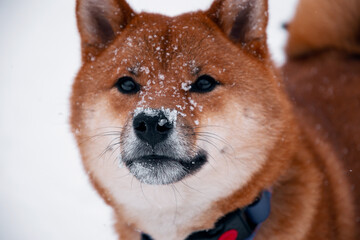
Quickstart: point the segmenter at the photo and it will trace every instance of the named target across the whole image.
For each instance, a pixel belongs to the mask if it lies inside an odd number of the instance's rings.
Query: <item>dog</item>
[[[355,239],[354,208],[351,185],[335,152],[329,143],[311,127],[307,127],[297,115],[286,92],[278,70],[271,61],[266,40],[268,11],[267,0],[215,0],[209,9],[173,17],[147,13],[135,13],[124,0],[78,0],[76,10],[78,27],[81,38],[82,65],[74,82],[71,100],[71,126],[81,154],[84,167],[93,185],[105,202],[113,208],[116,221],[115,228],[121,240],[151,239],[155,240],[212,239],[228,240],[243,239]]]

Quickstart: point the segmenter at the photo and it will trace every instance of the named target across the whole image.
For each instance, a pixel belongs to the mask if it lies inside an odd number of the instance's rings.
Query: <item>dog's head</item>
[[[134,181],[152,185],[176,184],[184,180],[209,188],[221,183],[223,194],[228,195],[253,181],[257,182],[254,192],[269,185],[286,165],[291,129],[291,116],[288,103],[270,61],[266,43],[267,5],[266,0],[216,0],[208,11],[185,14],[174,18],[153,14],[143,13],[137,14],[122,0],[79,0],[77,6],[78,26],[81,34],[83,64],[74,83],[72,100],[72,127],[78,141],[86,168],[100,185],[110,192]]]

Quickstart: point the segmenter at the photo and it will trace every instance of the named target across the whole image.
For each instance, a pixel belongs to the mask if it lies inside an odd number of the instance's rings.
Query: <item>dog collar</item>
[[[235,211],[229,213],[218,220],[215,225],[213,229],[195,232],[188,236],[185,240],[252,240],[255,234],[256,228],[263,222],[267,219],[270,213],[270,205],[271,193],[268,191],[263,191],[259,197],[251,204],[243,208],[236,209]],[[143,233],[141,240],[154,240],[148,235]]]

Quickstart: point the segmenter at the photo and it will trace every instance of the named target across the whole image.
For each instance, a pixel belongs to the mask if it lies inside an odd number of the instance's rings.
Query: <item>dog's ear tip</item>
[[[266,30],[268,19],[268,0],[215,0],[208,11],[206,12],[208,17],[220,27],[221,29],[228,37],[232,41],[250,52],[260,58],[264,58],[267,56],[266,35]]]
[[[135,15],[135,13],[127,3],[125,0],[77,0],[76,7],[76,15],[80,34],[82,42],[82,52],[83,60],[86,61],[89,57],[92,58],[100,53],[108,44],[112,42],[119,33],[121,33],[124,28]]]

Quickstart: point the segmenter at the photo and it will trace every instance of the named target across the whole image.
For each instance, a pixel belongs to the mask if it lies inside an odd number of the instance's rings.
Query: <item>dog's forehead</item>
[[[191,62],[200,52],[204,44],[208,45],[214,42],[215,35],[213,37],[211,26],[207,25],[205,17],[201,13],[184,15],[173,18],[159,15],[142,13],[138,16],[130,24],[126,33],[118,44],[127,49],[126,54],[134,56],[138,61],[145,61],[146,59],[150,59],[164,66],[173,61],[180,62]]]
[[[186,14],[176,17],[169,17],[155,14],[143,13],[138,15],[130,25],[129,27],[131,30],[132,34],[136,34],[143,38],[143,40],[150,43],[155,41],[159,41],[164,44],[173,42],[172,43],[180,41],[186,41],[188,36],[194,37],[194,36],[206,36],[211,28],[206,19],[205,15],[199,12],[200,13],[194,13]],[[157,39],[158,36],[161,39]],[[194,42],[197,39],[193,39]]]

